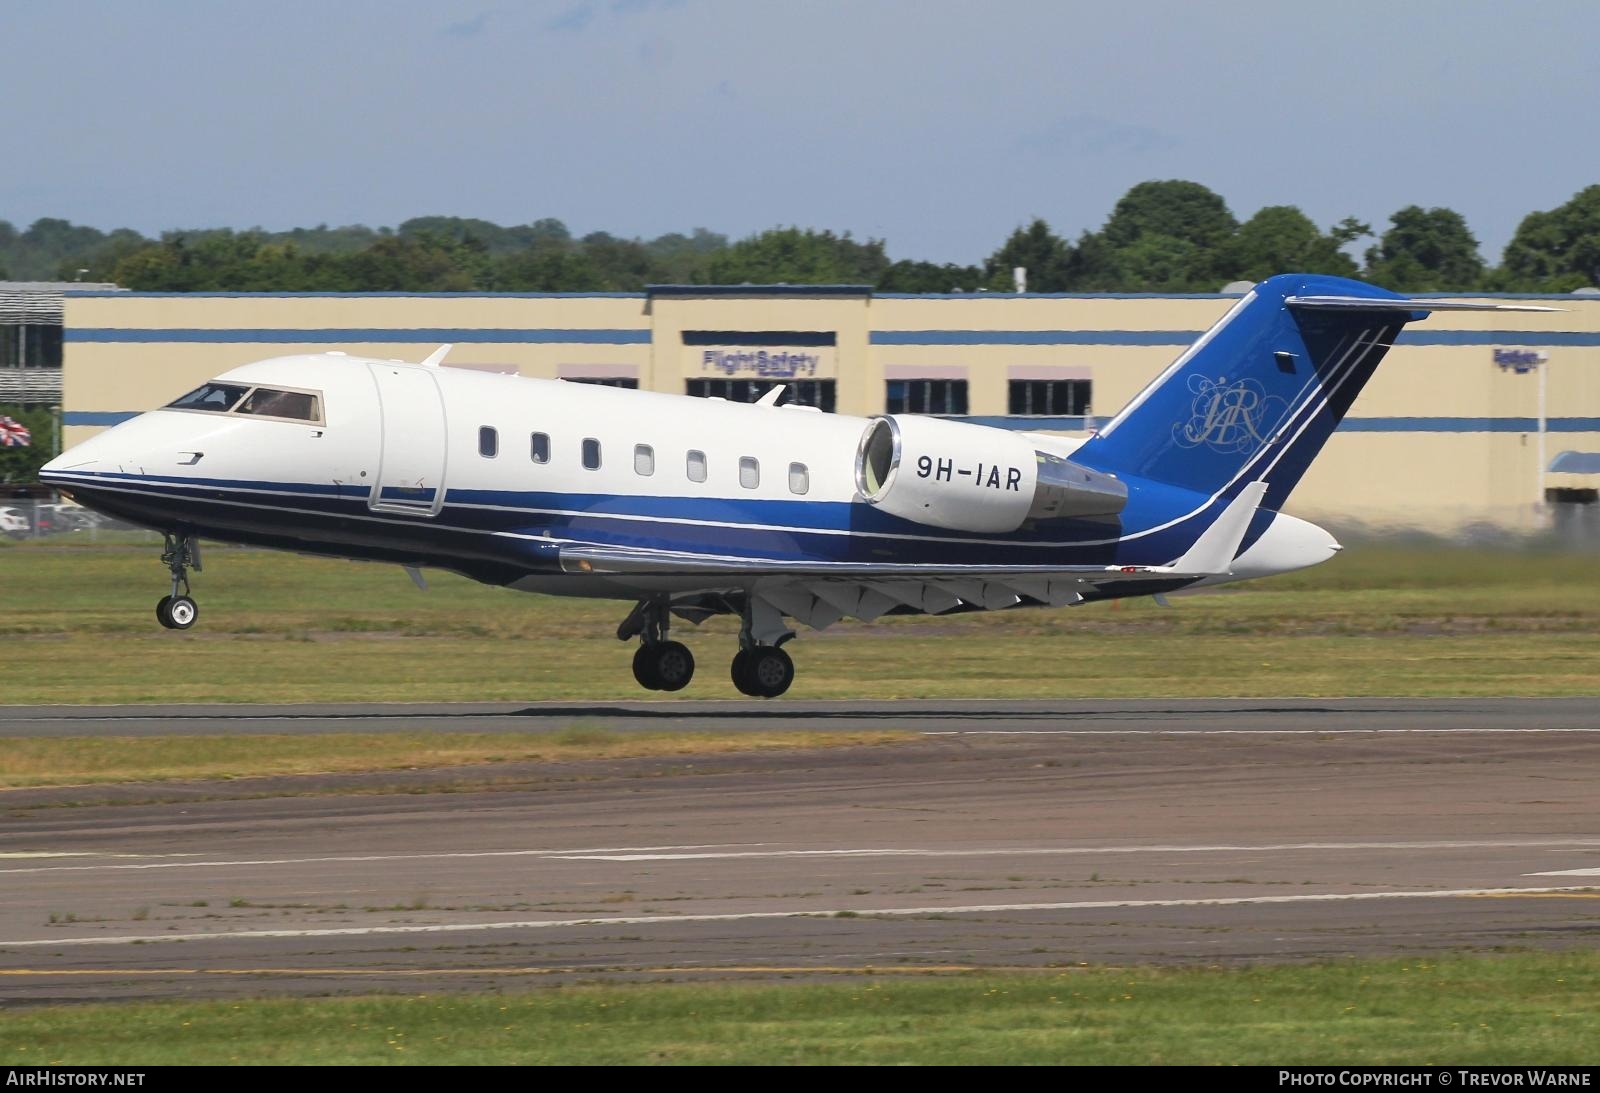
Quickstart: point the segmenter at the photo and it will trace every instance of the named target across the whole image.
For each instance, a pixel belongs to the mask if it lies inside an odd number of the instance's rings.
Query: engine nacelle
[[[898,517],[935,527],[972,532],[1010,532],[1031,520],[1116,515],[1126,505],[1127,487],[1113,476],[1085,468],[1064,457],[1039,450],[1036,444],[1020,434],[990,427],[912,415],[874,418],[860,440],[855,467],[857,489],[866,501]]]

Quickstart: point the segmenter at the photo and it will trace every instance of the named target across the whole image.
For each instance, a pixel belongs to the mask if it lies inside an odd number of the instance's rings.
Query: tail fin
[[[1436,310],[1555,310],[1523,306],[1413,301],[1368,284],[1326,276],[1285,274],[1261,282],[1071,458],[1098,470],[1181,486],[1201,493],[1234,496],[1247,484],[1263,479],[1270,483],[1261,507],[1278,510],[1349,408],[1405,324]]]

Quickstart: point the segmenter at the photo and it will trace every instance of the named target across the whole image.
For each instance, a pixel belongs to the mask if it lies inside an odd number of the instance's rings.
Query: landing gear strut
[[[694,674],[695,662],[691,652],[684,644],[668,639],[670,623],[670,602],[666,597],[642,600],[619,628],[618,636],[624,640],[637,633],[642,641],[632,661],[633,674],[640,685],[650,690],[677,691],[687,686]]]
[[[754,697],[772,698],[783,694],[792,684],[795,674],[793,661],[781,646],[795,635],[783,626],[782,616],[763,600],[747,595],[741,614],[740,649],[733,659],[730,674],[735,687],[742,693]],[[762,644],[761,638],[775,639],[769,644]]]
[[[198,617],[198,607],[191,595],[187,574],[189,567],[200,572],[201,564],[198,542],[193,536],[167,532],[161,559],[171,572],[172,592],[157,602],[156,616],[161,625],[169,629],[185,630],[193,626]]]

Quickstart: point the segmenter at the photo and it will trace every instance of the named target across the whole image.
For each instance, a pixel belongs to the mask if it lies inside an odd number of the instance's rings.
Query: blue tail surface
[[[1269,484],[1261,506],[1278,510],[1331,435],[1407,321],[1424,318],[1430,308],[1369,284],[1327,276],[1285,274],[1261,282],[1071,458],[1099,470],[1177,486],[1208,495],[1236,496],[1247,484],[1263,479]]]

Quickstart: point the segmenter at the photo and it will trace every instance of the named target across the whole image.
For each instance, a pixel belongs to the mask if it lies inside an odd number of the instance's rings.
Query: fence
[[[121,522],[71,502],[52,502],[27,498],[17,499],[0,499],[0,536],[12,540],[55,539],[61,541],[159,543],[162,537],[157,533]]]

